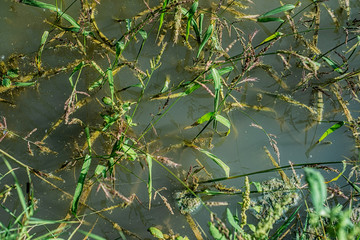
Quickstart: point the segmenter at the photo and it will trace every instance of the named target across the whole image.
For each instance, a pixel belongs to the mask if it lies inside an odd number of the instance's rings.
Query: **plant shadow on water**
[[[358,195],[359,127],[359,79],[358,50],[360,43],[358,14],[360,6],[357,1],[240,1],[165,0],[161,1],[61,0],[20,0],[0,2],[1,51],[0,114],[0,239],[56,238],[133,239],[304,239],[355,239],[360,236]]]

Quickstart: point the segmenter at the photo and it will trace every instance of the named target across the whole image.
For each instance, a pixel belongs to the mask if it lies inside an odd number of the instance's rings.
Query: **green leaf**
[[[125,145],[124,146],[123,144],[122,149],[126,155],[127,154],[129,156],[131,161],[137,160],[136,159],[138,155],[131,146]]]
[[[32,86],[36,84],[36,82],[16,82],[15,81],[14,86],[21,87],[23,87]]]
[[[139,33],[143,39],[143,40],[147,40],[148,36],[146,31],[142,29],[141,30],[140,28]]]
[[[212,23],[208,28],[199,47],[198,53],[197,54],[197,58],[199,57],[202,50],[210,38],[212,34],[214,26],[213,25]]]
[[[149,204],[149,210],[151,206],[152,192],[152,158],[148,153],[146,156],[146,161],[148,165],[148,188]]]
[[[90,167],[91,161],[91,156],[87,154],[85,157],[84,161],[80,174],[75,191],[73,199],[71,208],[71,212],[76,216],[78,205],[83,189],[87,173],[88,173]]]
[[[6,87],[10,87],[11,85],[11,80],[8,78],[3,78],[2,81],[2,86]]]
[[[230,66],[229,67],[225,67],[220,69],[217,69],[219,75],[221,76],[234,70],[234,67]],[[211,73],[207,75],[205,79],[208,80],[214,79],[213,78],[213,77],[212,73]]]
[[[208,121],[214,116],[214,112],[209,112],[205,114],[201,117],[194,123],[190,126],[192,127],[186,127],[186,129],[197,126],[203,123]]]
[[[43,9],[47,9],[52,11],[57,12],[57,14],[69,22],[73,27],[72,29],[71,27],[71,31],[78,32],[79,32],[80,28],[80,26],[72,17],[65,13],[55,6],[51,4],[49,4],[34,0],[22,0],[21,3],[36,7],[42,8]]]
[[[227,208],[227,213],[226,211],[227,217],[227,218],[230,224],[239,232],[243,232],[243,231],[239,225],[236,221],[234,217],[229,208]]]
[[[171,79],[167,77],[161,90],[160,93],[164,93],[165,92],[169,89],[170,80]]]
[[[260,22],[284,22],[284,20],[280,18],[276,17],[265,17],[261,18],[258,18],[257,21]]]
[[[195,148],[198,150],[209,157],[218,165],[223,169],[226,175],[226,177],[229,177],[230,173],[230,169],[228,165],[227,165],[220,159],[213,154],[205,150],[198,147]]]
[[[215,120],[219,122],[224,125],[224,126],[228,128],[228,132],[227,130],[226,135],[228,135],[230,133],[231,125],[230,121],[224,117],[219,114],[216,114],[215,116]]]
[[[103,178],[106,178],[106,167],[103,165],[99,165],[101,164],[97,165],[96,169],[95,170],[95,174],[96,176],[101,175],[102,175]]]
[[[265,13],[258,17],[258,18],[262,18],[273,15],[283,12],[291,10],[295,8],[295,5],[291,4],[286,4],[282,6],[274,9]]]
[[[195,1],[192,5],[190,9],[187,14],[188,18],[186,29],[186,41],[188,41],[188,39],[190,32],[190,27],[192,23],[193,19],[193,17],[197,9],[198,5],[198,1]]]
[[[12,70],[8,70],[6,76],[10,78],[17,78],[19,76],[18,73],[18,69],[14,69]]]
[[[268,37],[259,44],[260,45],[264,44],[271,41],[275,39],[277,39],[284,35],[283,33],[279,32],[275,32],[275,33]]]
[[[320,214],[323,214],[324,210],[324,206],[323,206],[326,200],[327,196],[327,192],[324,178],[323,177],[320,172],[315,170],[311,168],[306,168],[304,169],[305,173],[305,178],[307,183],[308,183],[312,201],[315,211]]]
[[[319,143],[324,139],[330,134],[332,133],[344,125],[344,121],[341,121],[337,123],[332,126],[328,129],[326,131],[319,139],[317,142],[318,143]]]
[[[155,237],[161,239],[165,238],[164,237],[163,233],[158,228],[154,227],[151,227],[147,230]]]
[[[336,63],[336,62],[325,56],[323,56],[322,59],[328,64],[337,72],[341,74],[345,73],[344,72],[340,65]]]
[[[214,100],[214,112],[216,113],[218,110],[218,106],[220,99],[221,82],[221,78],[219,72],[214,68],[211,69],[212,76],[214,80],[215,97]]]
[[[159,24],[158,33],[157,35],[159,36],[160,32],[161,29],[163,24],[164,18],[166,11],[165,12],[166,8],[167,4],[168,4],[169,0],[164,0],[163,3],[163,4],[160,16],[160,20]]]
[[[36,60],[36,64],[39,70],[40,70],[41,66],[41,57],[46,41],[48,37],[49,33],[48,31],[44,31],[44,32],[41,39],[40,46],[40,47],[37,54]]]
[[[108,68],[107,71],[107,76],[108,78],[110,91],[111,97],[112,102],[114,102],[114,86],[113,73],[111,68]]]
[[[82,70],[82,69],[85,64],[83,61],[81,62],[75,67],[70,75],[69,80],[70,83],[73,88],[74,86],[72,78],[75,73]]]
[[[215,226],[212,222],[209,222],[209,229],[212,236],[215,240],[226,240],[226,237],[221,233],[220,232]]]

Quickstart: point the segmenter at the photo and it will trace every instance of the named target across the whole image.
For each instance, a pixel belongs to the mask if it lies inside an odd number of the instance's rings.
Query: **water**
[[[231,133],[226,137],[220,137],[209,128],[203,136],[213,136],[211,152],[226,163],[230,168],[231,176],[269,169],[274,167],[264,152],[265,145],[276,158],[265,132],[249,125],[253,123],[261,126],[269,134],[273,134],[280,152],[280,165],[318,162],[339,161],[354,154],[354,143],[347,128],[342,128],[329,136],[330,145],[319,145],[306,156],[306,151],[331,125],[323,123],[306,130],[309,121],[309,112],[305,109],[282,101],[262,92],[261,105],[275,109],[270,112],[236,108],[223,115],[231,121]],[[116,208],[102,213],[106,220],[88,209],[84,210],[86,224],[80,228],[87,232],[96,224],[92,232],[108,239],[115,239],[120,237],[109,222],[113,222],[143,238],[149,238],[148,227],[160,225],[164,232],[173,231],[193,238],[193,234],[184,216],[179,213],[172,198],[173,192],[184,188],[175,178],[155,162],[153,168],[153,188],[158,189],[165,187],[160,193],[167,198],[175,214],[171,215],[158,195],[152,202],[152,208],[148,211],[147,169],[142,161],[124,163],[124,168],[117,169],[115,187],[118,192],[126,197],[137,194],[132,204],[125,209]],[[38,78],[39,86],[14,91],[1,97],[16,103],[15,108],[0,102],[0,115],[6,118],[8,129],[24,137],[36,127],[37,131],[28,138],[33,141],[41,140],[50,128],[64,113],[64,104],[71,94],[72,89],[68,81],[71,70],[48,78]],[[49,135],[44,143],[58,154],[42,154],[33,145],[34,157],[28,154],[27,143],[19,138],[5,138],[0,144],[0,148],[35,169],[56,175],[65,181],[50,180],[57,186],[70,194],[74,193],[82,163],[73,161],[79,151],[85,141],[83,128],[77,125],[63,125]],[[0,5],[1,49],[1,59],[7,59],[12,53],[22,53],[31,60],[37,52],[43,32],[52,28],[43,19],[53,20],[54,15],[40,9],[9,1],[2,1]],[[207,91],[201,88],[192,94],[178,101],[144,138],[146,143],[157,141],[148,148],[151,153],[162,153],[167,148],[194,138],[204,125],[189,129],[184,129],[206,113],[213,110],[213,99]],[[141,134],[151,120],[164,105],[165,100],[150,100],[163,86],[166,76],[170,76],[172,87],[183,81],[190,81],[195,75],[184,70],[184,66],[193,64],[197,49],[190,51],[185,46],[169,44],[162,58],[163,65],[155,72],[133,119],[138,125],[132,129],[134,136]],[[113,18],[127,19],[146,9],[142,1],[109,1],[101,1],[97,8],[98,14],[96,18],[98,26],[109,39],[118,39],[126,30],[123,24],[115,23]],[[33,175],[31,176],[39,209],[34,217],[45,219],[60,219],[66,217],[72,199]],[[224,171],[208,157],[191,148],[181,147],[163,154],[182,167],[170,169],[180,178],[184,178],[190,168],[195,168],[199,165],[198,160],[214,178],[224,177]],[[259,80],[249,84],[233,94],[238,100],[245,97],[248,104],[258,105],[257,94],[262,91],[274,92],[282,90],[269,75],[257,68],[250,74]],[[54,50],[46,49],[43,54],[43,65],[48,66],[63,66],[82,56],[77,50],[60,47]],[[160,48],[155,43],[157,27],[156,23],[153,29],[147,28],[150,34],[139,59],[139,69],[149,69],[149,60],[157,55]],[[85,123],[94,126],[100,126],[102,122],[99,113],[103,108],[94,100],[73,115]],[[258,44],[277,28],[278,23],[260,24],[245,21],[238,25],[248,34],[260,30],[254,39],[254,45]],[[96,183],[87,201],[88,205],[98,210],[116,205],[123,200],[115,197],[113,202],[105,197],[103,190]],[[319,49],[325,51],[342,42],[341,32],[329,30],[319,33]],[[131,70],[125,69],[114,77],[117,90],[138,83]],[[325,120],[345,120],[341,112],[333,112],[340,107],[335,104],[333,98],[325,98]],[[249,14],[260,14],[278,6],[277,1],[255,1],[248,10]],[[99,76],[97,72],[88,68],[83,71],[77,90],[84,91]],[[203,207],[192,216],[206,232],[210,213]],[[206,200],[228,202],[233,213],[240,196],[210,196]],[[125,101],[136,102],[141,90],[136,87],[117,94]],[[93,147],[99,156],[112,150],[105,138],[99,138]],[[109,65],[106,52],[93,47],[94,59],[105,69]],[[131,43],[123,55],[130,59],[135,59],[142,41],[138,35],[138,43]],[[295,86],[302,76],[301,70],[295,67],[291,75],[284,78],[289,86]],[[310,105],[311,88],[291,95],[298,101]],[[263,61],[280,71],[284,68],[280,58],[266,57]],[[29,181],[25,170],[21,167],[14,172],[23,186]],[[251,175],[251,181],[262,181],[278,175],[273,172],[268,174]],[[80,3],[76,1],[67,12],[70,16],[78,16]],[[276,47],[285,48],[292,46],[293,38],[283,38]],[[321,27],[333,26],[331,20],[323,9]],[[224,182],[228,186],[242,187],[242,178]],[[107,84],[94,97],[100,100],[104,94],[110,95]],[[75,166],[69,170],[57,171],[65,162],[73,162]],[[212,207],[219,217],[225,215],[225,207]],[[11,218],[1,209],[1,221],[6,224]],[[15,192],[10,198],[14,206],[21,207]],[[237,42],[230,55],[239,54],[241,47]],[[14,181],[8,176],[1,181],[10,184]],[[63,42],[72,40],[71,35],[64,35]],[[94,159],[90,171],[94,171],[98,159]],[[1,175],[7,172],[5,165],[1,164]],[[331,1],[328,5],[337,8],[337,1]],[[356,68],[356,58],[348,65]],[[228,130],[219,124],[219,131]],[[70,6],[71,1],[63,1],[66,6]],[[40,227],[38,231],[44,233],[46,229]],[[353,1],[355,10],[360,7]],[[355,103],[350,109],[357,109]],[[130,175],[125,168],[134,173]],[[13,168],[17,165],[10,161]],[[83,236],[78,233],[76,239]],[[156,4],[150,1],[149,6]],[[168,34],[165,39],[171,40]],[[14,208],[10,205],[6,205],[10,209]]]

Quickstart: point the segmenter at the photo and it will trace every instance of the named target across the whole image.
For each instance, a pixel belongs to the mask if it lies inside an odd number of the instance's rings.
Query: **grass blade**
[[[86,176],[89,170],[91,162],[91,157],[88,153],[85,157],[84,161],[80,174],[75,191],[71,208],[71,212],[76,216],[78,205],[81,195],[83,191],[84,184],[85,182]]]
[[[47,9],[52,11],[57,12],[57,14],[69,22],[73,27],[71,30],[77,32],[79,32],[80,28],[80,26],[72,17],[65,13],[55,6],[51,4],[49,4],[34,0],[23,0],[20,2],[31,6],[38,7],[43,9]]]
[[[275,39],[277,39],[284,35],[283,33],[279,32],[275,32],[275,33],[268,37],[259,44],[259,46],[269,42]]]
[[[211,71],[212,76],[214,80],[215,97],[214,102],[214,112],[217,112],[218,108],[218,106],[220,99],[221,82],[221,78],[219,72],[214,68],[212,68]]]
[[[48,37],[49,33],[48,31],[44,31],[44,32],[41,39],[40,46],[40,47],[37,54],[35,58],[36,66],[37,64],[38,71],[41,71],[41,57],[46,41]]]
[[[331,66],[334,70],[335,71],[341,74],[345,73],[344,72],[340,65],[336,63],[336,62],[329,58],[325,56],[322,57],[322,58],[327,64]]]
[[[220,159],[213,154],[201,148],[194,145],[192,145],[193,147],[202,153],[206,155],[210,158],[219,166],[224,170],[226,177],[229,177],[230,173],[230,169],[228,165],[227,165]]]
[[[244,232],[243,231],[239,225],[236,221],[234,217],[229,208],[227,208],[226,215],[227,215],[227,219],[232,227],[234,227],[236,230],[237,231],[240,233]]]
[[[224,117],[219,114],[216,114],[215,116],[215,120],[219,122],[224,125],[224,126],[228,128],[228,130],[225,135],[227,136],[230,133],[231,125],[230,121]]]
[[[205,114],[201,117],[194,123],[190,126],[184,128],[187,129],[188,129],[199,125],[210,120],[214,115],[216,113],[212,112],[209,112]]]
[[[344,125],[344,121],[341,121],[337,123],[332,126],[328,129],[326,131],[319,139],[317,142],[318,143],[319,143],[329,135]]]
[[[26,219],[29,219],[29,214],[27,208],[26,200],[18,180],[13,170],[13,169],[8,161],[2,156],[4,162],[9,170],[14,179],[20,203],[22,207],[26,217]]]
[[[197,9],[198,5],[198,1],[195,1],[192,5],[190,9],[187,14],[188,15],[188,19],[186,27],[186,41],[188,41],[188,39],[190,32],[190,26],[192,25],[193,17]]]
[[[107,76],[108,78],[110,91],[111,97],[112,102],[114,102],[114,86],[113,73],[111,68],[108,68],[107,71]]]
[[[208,28],[199,47],[198,53],[197,54],[197,58],[199,57],[202,50],[210,38],[212,34],[214,26],[213,25],[212,23]]]
[[[274,9],[263,14],[258,17],[258,20],[270,16],[283,12],[291,10],[295,8],[295,5],[291,4],[286,4],[282,6]]]
[[[148,153],[146,156],[146,161],[148,165],[148,188],[149,204],[149,210],[151,207],[152,191],[152,158]]]
[[[157,36],[159,36],[163,23],[165,15],[165,10],[169,1],[170,0],[164,0],[163,3],[163,4],[161,12],[159,26]]]

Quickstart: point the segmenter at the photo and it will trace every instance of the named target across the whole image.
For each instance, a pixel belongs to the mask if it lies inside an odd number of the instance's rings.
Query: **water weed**
[[[97,0],[57,1],[20,0],[11,4],[15,10],[29,9],[28,17],[37,12],[44,22],[35,47],[22,53],[9,55],[0,62],[0,103],[2,108],[0,126],[0,154],[2,161],[0,197],[2,212],[0,231],[1,239],[90,238],[141,239],[151,237],[158,239],[352,239],[359,238],[358,203],[359,120],[358,116],[359,68],[356,64],[359,44],[359,25],[355,15],[358,8],[356,1],[296,1],[267,3],[260,9],[258,1],[208,1],[188,0],[128,1],[109,3]],[[23,118],[14,119],[12,111],[22,107],[21,97],[34,93],[50,105],[49,94],[61,95],[58,106],[29,122],[39,124],[29,130],[22,126]],[[37,196],[47,199],[38,186],[61,195],[66,206],[62,213],[54,211],[52,217],[61,220],[46,220],[44,207],[39,203]],[[55,165],[40,164],[34,159],[58,159],[63,159]],[[15,153],[21,144],[25,145],[28,156]],[[303,148],[299,153],[289,154],[294,144]],[[326,152],[334,152],[337,147],[346,153],[330,156]],[[51,94],[43,93],[46,86],[54,87]],[[259,131],[264,132],[255,142],[252,138]],[[254,170],[249,170],[255,160],[260,162]],[[285,164],[293,158],[302,162]],[[228,155],[229,149],[236,149],[236,154]],[[136,226],[132,225],[134,217],[138,218]],[[336,41],[323,41],[333,36]],[[251,159],[243,158],[245,151]],[[111,12],[116,8],[122,13]],[[15,198],[18,204],[10,204]],[[324,145],[329,140],[334,144]]]

